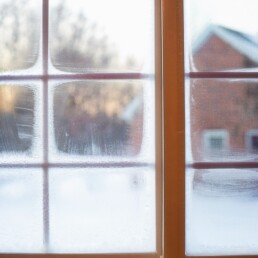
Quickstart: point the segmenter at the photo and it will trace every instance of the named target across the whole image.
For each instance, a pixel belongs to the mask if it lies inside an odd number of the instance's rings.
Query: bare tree
[[[82,82],[78,83],[69,83],[64,86],[57,87],[54,93],[54,122],[56,145],[60,151],[79,154],[97,154],[118,155],[126,152],[125,147],[130,139],[130,123],[121,117],[126,108],[137,96],[141,96],[142,87],[138,84],[122,82],[113,87],[112,82],[107,83],[101,87]],[[119,54],[114,44],[109,40],[108,36],[98,24],[89,20],[82,12],[74,13],[67,7],[66,1],[62,1],[55,9],[51,10],[50,31],[50,55],[52,63],[57,69],[69,72],[82,72],[88,70],[113,69],[119,66],[118,59]],[[0,9],[0,35],[4,35],[0,40],[0,54],[4,57],[0,61],[0,67],[1,71],[24,69],[31,67],[36,62],[39,51],[39,21],[35,10],[27,7],[30,1],[21,0],[3,2]],[[7,111],[2,107],[3,118],[0,117],[0,130],[5,126],[15,128],[14,135],[6,137],[10,140],[15,139],[15,144],[10,145],[13,150],[21,150],[25,148],[18,148],[17,140],[22,133],[18,123],[27,123],[27,127],[34,123],[34,106],[26,101],[33,92],[23,91],[18,90],[19,87],[12,87],[5,85],[0,86],[0,93],[2,88],[6,90],[2,92],[13,91],[12,111]],[[129,57],[124,63],[124,67],[133,67],[138,63]],[[6,126],[6,116],[12,117]],[[142,97],[138,109],[142,111]],[[19,112],[23,106],[28,112]],[[1,94],[0,101],[5,98],[5,94]],[[29,131],[33,140],[33,131]],[[3,140],[6,134],[4,132]]]
[[[31,67],[36,61],[38,56],[39,36],[39,18],[36,11],[30,5],[31,1],[19,0],[12,1],[6,1],[0,4],[0,58],[0,71],[4,71],[24,69]]]
[[[115,64],[116,57],[117,55],[115,47],[109,42],[108,37],[96,22],[91,22],[82,12],[73,14],[66,5],[66,1],[63,1],[53,10],[52,14],[51,24],[52,36],[50,42],[51,57],[54,65],[59,69],[71,72],[72,71],[80,72],[89,69],[107,68]]]

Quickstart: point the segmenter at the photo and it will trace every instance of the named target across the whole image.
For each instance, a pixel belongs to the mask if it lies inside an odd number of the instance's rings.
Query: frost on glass
[[[149,252],[155,252],[156,248],[155,189],[155,170],[151,168],[127,168],[61,169],[50,169],[50,252],[65,253],[126,253]]]
[[[258,29],[257,25],[258,19],[256,10],[258,6],[257,1],[249,0],[230,0],[226,1],[222,0],[186,0],[185,4],[186,24],[185,22],[186,38],[186,60],[189,65],[189,69],[193,71],[223,71],[237,69],[251,71],[258,66]],[[239,17],[245,17],[243,20]]]
[[[38,54],[40,29],[39,8],[41,2],[33,0],[0,0],[0,57],[0,73],[3,72],[25,69],[33,66],[37,60]]]
[[[28,169],[1,169],[0,172],[0,253],[22,253],[43,252],[43,232],[42,225],[43,227],[42,209],[42,174],[40,170]]]
[[[190,88],[186,90],[190,92],[190,97],[186,101],[186,106],[190,114],[190,136],[187,140],[192,146],[192,156],[194,161],[225,161],[256,160],[258,153],[258,80],[215,80],[217,79],[207,80],[200,79],[190,81]]]
[[[253,255],[258,253],[258,245],[257,241],[258,233],[258,224],[257,220],[258,214],[258,173],[257,169],[209,169],[204,170],[190,170],[186,171],[186,255],[239,255],[243,254],[248,255]]]
[[[143,133],[143,87],[141,82],[125,81],[116,82],[112,81],[103,82],[99,81],[84,81],[82,82],[71,82],[62,84],[55,87],[53,91],[53,118],[55,147],[59,153],[75,155],[93,156],[134,156],[138,154],[141,149]]]
[[[64,1],[58,0],[50,1],[50,54],[52,63],[54,67],[60,70],[70,72],[95,72],[99,71],[110,72],[126,72],[149,71],[153,69],[154,43],[154,0],[148,0],[141,1],[135,0],[126,1],[114,0],[109,1],[103,0],[70,0]],[[110,13],[108,10],[116,9]]]
[[[2,162],[11,155],[18,155],[20,154],[28,156],[32,155],[32,150],[34,138],[35,130],[35,95],[34,90],[30,87],[19,85],[15,85],[1,84],[0,87],[0,158]]]

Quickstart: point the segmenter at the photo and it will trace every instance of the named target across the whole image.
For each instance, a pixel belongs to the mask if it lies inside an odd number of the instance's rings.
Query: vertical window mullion
[[[49,242],[49,176],[48,145],[48,88],[48,51],[49,29],[49,0],[43,0],[42,13],[42,47],[43,55],[42,53],[43,71],[43,236],[44,246],[46,251],[48,250]]]

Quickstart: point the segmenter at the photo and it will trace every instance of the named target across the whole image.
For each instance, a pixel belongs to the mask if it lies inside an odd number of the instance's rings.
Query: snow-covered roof
[[[136,113],[139,109],[139,108],[142,103],[142,95],[140,94],[136,96],[135,96],[131,102],[127,105],[124,111],[121,115],[120,118],[125,121],[128,122],[132,121]]]
[[[228,28],[219,25],[215,25],[213,24],[211,25],[210,25],[202,32],[200,36],[198,36],[193,45],[193,52],[197,52],[209,38],[213,35],[215,35],[231,46],[249,59],[256,63],[258,63],[258,38],[255,37],[245,33]]]

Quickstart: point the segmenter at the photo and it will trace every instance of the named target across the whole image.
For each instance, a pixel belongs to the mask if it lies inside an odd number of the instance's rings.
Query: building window
[[[258,130],[249,130],[246,134],[246,147],[247,151],[253,153],[257,153],[258,151]]]
[[[253,239],[258,229],[258,225],[253,216],[257,211],[257,187],[258,177],[257,148],[258,144],[257,129],[257,69],[258,61],[256,57],[257,49],[257,26],[252,26],[257,17],[252,10],[256,8],[256,3],[239,0],[237,6],[230,1],[216,1],[184,0],[185,10],[185,79],[186,139],[186,155],[185,184],[185,254],[191,256],[258,255],[258,245]],[[243,10],[248,10],[248,17],[244,22],[239,19]],[[199,144],[202,140],[204,144],[204,153],[200,153]],[[215,154],[216,159],[205,158]],[[219,130],[211,130],[211,128],[219,128]]]
[[[0,125],[0,232],[0,254],[15,253],[33,253],[94,254],[104,255],[111,254],[156,257],[161,255],[162,224],[161,137],[161,90],[160,1],[148,0],[141,1],[95,0],[69,0],[65,1],[53,0],[0,1],[0,35]]]
[[[225,153],[229,148],[229,136],[227,131],[222,129],[217,129],[212,130],[204,130],[203,133],[203,151],[208,155],[215,155],[219,153],[221,154],[223,152]]]

